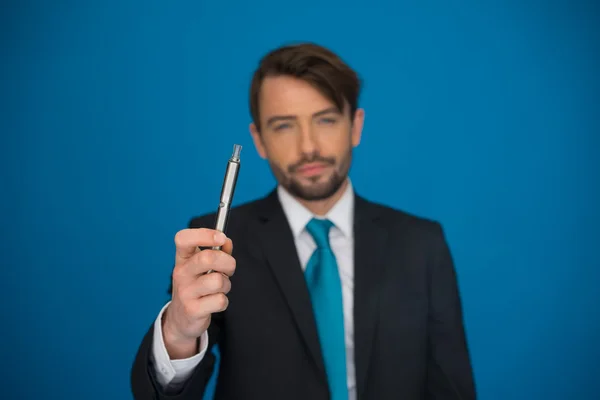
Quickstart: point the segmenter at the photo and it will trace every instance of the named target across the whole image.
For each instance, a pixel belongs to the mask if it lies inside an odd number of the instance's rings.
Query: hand
[[[233,245],[231,240],[222,233],[215,230],[201,228],[199,229],[185,229],[178,232],[175,237],[176,251],[176,259],[173,274],[173,282],[172,299],[163,316],[163,337],[165,345],[171,359],[188,358],[198,353],[198,338],[208,329],[212,313],[223,311],[228,307],[228,301],[227,294],[231,288],[230,276],[235,272],[236,264],[235,259],[231,256]],[[199,246],[204,247],[222,246],[220,251],[210,249],[200,251]],[[210,270],[214,270],[209,274],[205,274]]]

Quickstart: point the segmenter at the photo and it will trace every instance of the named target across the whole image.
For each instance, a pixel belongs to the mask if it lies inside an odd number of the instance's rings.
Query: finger
[[[223,274],[219,273],[213,273],[200,276],[183,291],[182,296],[186,299],[194,299],[218,293],[228,294],[231,289],[231,282],[229,278]]]
[[[229,238],[227,238],[225,244],[220,249],[230,255],[232,254],[233,248],[233,243],[231,239]]]
[[[233,244],[231,239],[229,238],[227,238],[225,243],[224,245],[219,247],[218,249],[223,251],[229,254],[232,254],[233,248]]]
[[[186,269],[184,274],[194,277],[201,275],[211,270],[222,273],[228,276],[232,276],[234,274],[236,266],[236,260],[226,252],[218,250],[207,249],[198,253],[181,266]]]
[[[221,312],[227,309],[229,302],[228,296],[223,293],[217,293],[202,297],[198,299],[191,301],[186,304],[186,312],[189,317],[197,319],[204,318],[213,313]]]
[[[215,230],[204,228],[190,228],[179,231],[175,236],[176,254],[176,265],[188,259],[197,253],[198,246],[204,247],[223,246],[226,241],[226,236],[221,232]]]
[[[184,262],[176,265],[173,271],[173,285],[179,287],[186,287],[194,282],[199,276],[204,274],[210,270],[214,270],[220,255],[228,256],[227,254],[221,251],[208,249],[203,251],[195,250],[195,254]]]

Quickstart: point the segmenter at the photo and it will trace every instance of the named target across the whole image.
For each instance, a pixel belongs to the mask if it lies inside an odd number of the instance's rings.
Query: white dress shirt
[[[330,232],[330,243],[337,260],[341,280],[342,288],[347,370],[347,380],[350,400],[356,399],[356,386],[354,356],[353,292],[354,284],[354,237],[353,230],[354,208],[354,195],[350,180],[343,195],[325,217],[316,216],[290,195],[286,190],[279,186],[277,192],[279,199],[292,231],[301,266],[305,269],[310,258],[316,247],[314,240],[305,228],[308,222],[313,218],[327,218],[334,224]],[[200,337],[201,348],[198,354],[190,358],[179,360],[170,360],[163,340],[161,325],[162,316],[168,304],[166,304],[160,312],[154,326],[154,338],[151,359],[155,369],[158,382],[165,388],[173,389],[185,383],[207,351],[208,339],[207,331]]]

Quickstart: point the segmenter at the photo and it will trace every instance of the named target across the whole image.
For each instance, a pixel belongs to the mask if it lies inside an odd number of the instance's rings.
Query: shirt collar
[[[342,196],[332,208],[324,217],[316,216],[303,205],[299,202],[285,189],[279,184],[277,191],[280,202],[288,220],[294,236],[296,239],[302,233],[309,221],[313,218],[324,218],[328,219],[348,238],[353,238],[354,200],[354,193],[351,181],[348,177],[348,184]]]

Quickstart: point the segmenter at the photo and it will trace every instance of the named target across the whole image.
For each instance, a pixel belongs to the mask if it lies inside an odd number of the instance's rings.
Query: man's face
[[[307,82],[289,76],[267,77],[262,84],[259,98],[261,132],[257,131],[256,127],[253,123],[250,128],[256,147],[261,157],[267,159],[278,182],[292,194],[304,200],[323,200],[335,194],[347,177],[351,162],[352,148],[359,145],[364,115],[363,110],[358,109],[352,121],[348,105],[341,114],[333,103]]]

